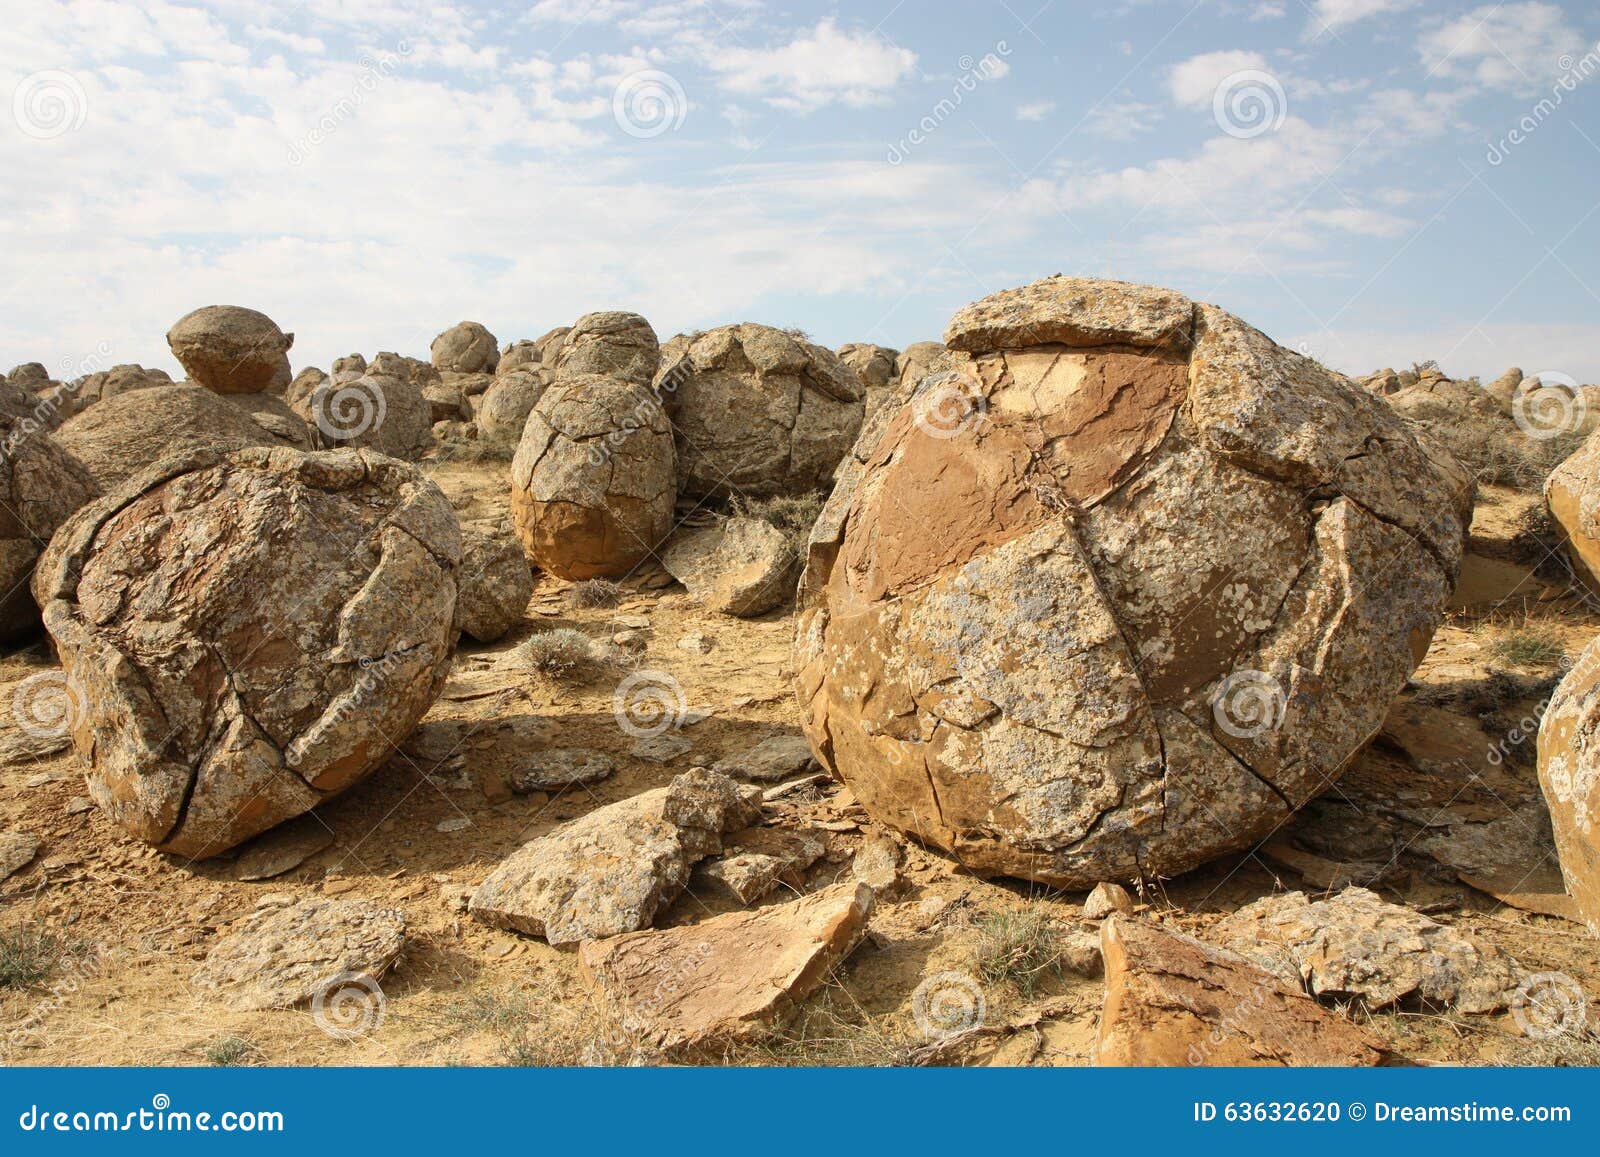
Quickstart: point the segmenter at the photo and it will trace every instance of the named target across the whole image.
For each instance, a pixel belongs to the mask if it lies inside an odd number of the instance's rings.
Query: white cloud
[[[1535,0],[1481,7],[1422,34],[1417,46],[1417,53],[1432,75],[1466,78],[1486,88],[1528,92],[1546,86],[1567,67],[1559,62],[1568,53],[1581,55],[1586,46],[1581,35],[1569,24],[1563,11],[1556,5]]]
[[[1311,7],[1311,19],[1306,30],[1308,36],[1315,36],[1325,31],[1335,32],[1344,27],[1375,16],[1404,10],[1414,6],[1417,0],[1319,0]]]
[[[1081,130],[1089,135],[1115,141],[1127,141],[1152,130],[1162,115],[1162,110],[1154,105],[1128,97],[1117,100],[1104,100],[1085,115]]]
[[[723,45],[704,61],[727,91],[760,98],[778,107],[807,113],[836,101],[854,107],[882,102],[893,89],[914,73],[917,58],[914,52],[894,46],[868,33],[841,31],[831,19],[824,19],[813,29],[776,48],[758,50]]]
[[[1167,77],[1169,93],[1177,104],[1184,107],[1210,108],[1216,88],[1230,75],[1243,71],[1269,71],[1266,59],[1259,53],[1240,50],[1224,50],[1197,55],[1181,62],[1172,68]]]
[[[1339,328],[1294,335],[1286,344],[1306,343],[1325,362],[1346,373],[1364,374],[1383,367],[1402,368],[1427,360],[1438,360],[1446,373],[1459,378],[1477,376],[1486,382],[1514,365],[1531,375],[1544,370],[1569,375],[1581,383],[1600,383],[1600,325],[1583,323],[1516,322],[1475,324],[1466,321],[1432,328]]]
[[[1016,112],[1017,119],[1026,122],[1037,122],[1045,120],[1056,108],[1056,102],[1047,100],[1023,104],[1017,107]]]

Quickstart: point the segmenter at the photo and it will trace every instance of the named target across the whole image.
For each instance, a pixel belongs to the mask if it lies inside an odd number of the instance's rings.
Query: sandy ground
[[[315,812],[334,842],[288,874],[256,884],[235,881],[230,859],[185,864],[130,841],[89,807],[70,752],[13,760],[0,771],[0,826],[25,829],[43,842],[37,859],[0,886],[0,930],[49,930],[63,945],[55,978],[30,987],[0,989],[0,1060],[14,1064],[525,1064],[629,1061],[591,1005],[571,953],[474,923],[459,910],[460,896],[522,842],[593,808],[667,782],[678,770],[741,751],[768,735],[798,731],[790,684],[790,617],[785,611],[748,622],[703,614],[661,571],[648,571],[613,608],[575,609],[560,582],[542,577],[523,624],[494,646],[462,646],[448,687],[411,743],[365,783]],[[1535,632],[1574,654],[1600,628],[1600,617],[1565,585],[1540,576],[1559,572],[1517,538],[1532,498],[1493,490],[1481,502],[1462,596],[1398,707],[1422,711],[1422,739],[1382,735],[1345,778],[1336,805],[1388,826],[1404,845],[1372,886],[1513,955],[1525,969],[1566,971],[1600,994],[1600,945],[1573,922],[1516,908],[1464,884],[1456,871],[1415,847],[1442,817],[1494,820],[1537,791],[1530,740],[1495,767],[1482,754],[1545,694],[1559,659],[1520,666],[1497,656],[1507,634]],[[780,1040],[729,1059],[747,1063],[1087,1063],[1100,1003],[1101,983],[1054,965],[984,980],[985,1023],[998,1030],[945,1054],[930,1054],[912,1016],[912,994],[922,979],[945,970],[973,971],[1005,920],[1046,919],[1064,932],[1078,925],[1083,896],[970,877],[939,856],[908,848],[903,889],[876,909],[869,938]],[[397,967],[383,982],[383,1019],[369,1035],[346,1041],[322,1033],[307,1010],[231,1013],[191,978],[217,933],[271,893],[359,897],[404,910],[411,939]],[[1579,1048],[1558,1056],[1523,1039],[1509,1015],[1462,1017],[1427,1008],[1372,1014],[1353,1009],[1411,1061],[1479,1064],[1591,1059]],[[1146,913],[1195,933],[1249,900],[1284,889],[1321,890],[1268,854],[1252,852],[1148,889],[1140,899]],[[684,691],[692,751],[669,766],[638,759],[613,714],[613,690],[630,668],[668,671]],[[570,626],[608,647],[623,615],[649,617],[647,645],[563,683],[531,678],[503,660],[531,632]],[[619,769],[611,779],[550,798],[509,794],[504,775],[533,746],[587,747],[610,754]],[[810,888],[839,877],[870,824],[844,789],[822,784],[789,797],[782,823],[825,824],[830,851],[808,876]],[[432,471],[464,518],[497,517],[506,506],[503,464],[451,464]],[[43,641],[0,662],[0,697],[54,661]],[[689,923],[723,907],[691,890],[659,924]],[[1526,857],[1547,882],[1554,856],[1533,842]],[[1302,847],[1317,845],[1314,818],[1290,836]],[[678,644],[698,631],[712,644],[705,653]]]

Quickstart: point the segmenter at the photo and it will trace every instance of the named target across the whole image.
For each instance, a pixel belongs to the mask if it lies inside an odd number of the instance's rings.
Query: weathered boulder
[[[288,376],[287,351],[292,347],[294,335],[285,333],[268,317],[259,311],[235,306],[207,306],[185,315],[169,330],[166,342],[192,381],[224,395],[265,391],[279,375]]]
[[[1565,887],[1592,934],[1600,937],[1600,741],[1595,737],[1600,729],[1600,638],[1589,644],[1555,690],[1544,713],[1538,733],[1538,777],[1548,808]]]
[[[675,428],[682,492],[695,497],[741,495],[754,498],[808,493],[824,487],[858,435],[864,414],[864,389],[854,373],[830,351],[784,331],[753,323],[712,329],[692,339],[679,357],[663,363],[656,382]]]
[[[550,384],[550,374],[535,367],[501,374],[481,397],[475,407],[474,419],[483,438],[514,442],[520,439],[529,415]]]
[[[1520,367],[1510,367],[1499,377],[1488,383],[1483,387],[1486,393],[1497,402],[1504,412],[1510,413],[1515,399],[1522,384],[1524,375]]]
[[[1323,997],[1347,1000],[1356,997],[1375,1010],[1410,998],[1468,1013],[1492,1012],[1506,1007],[1519,978],[1516,963],[1492,946],[1483,946],[1407,907],[1386,902],[1369,890],[1350,886],[1329,899],[1312,902],[1301,892],[1265,897],[1228,916],[1211,930],[1218,942],[1267,969],[1287,984]]]
[[[797,626],[795,669],[805,728],[818,757],[878,820],[951,854],[969,868],[1075,888],[1177,873],[1260,839],[1330,783],[1378,726],[1437,628],[1460,562],[1462,530],[1451,486],[1384,401],[1219,310],[1165,290],[1056,277],[959,312],[946,334],[954,368],[924,379],[913,399],[890,415],[868,450],[851,455],[812,534]],[[1040,334],[1053,344],[988,350],[989,341],[1034,341]]]
[[[511,468],[513,518],[518,535],[538,567],[569,580],[624,575],[650,554],[672,529],[676,494],[674,448],[670,426],[660,404],[650,389],[610,376],[561,377],[542,395],[526,421]]]
[[[702,862],[694,876],[696,895],[704,891],[721,892],[745,905],[756,902],[786,880],[797,887],[804,882],[799,875],[824,855],[828,848],[816,834],[770,827],[753,827],[727,835],[722,855]]]
[[[439,334],[430,345],[431,364],[438,370],[471,373],[493,372],[498,361],[499,351],[495,336],[479,323],[471,321],[463,321]]]
[[[1101,927],[1101,955],[1104,961],[1105,995],[1095,1048],[1095,1063],[1104,1066],[1370,1066],[1380,1063],[1386,1050],[1373,1034],[1320,1005],[1247,960],[1136,919],[1113,915]]]
[[[508,530],[491,532],[464,528],[462,536],[462,558],[456,614],[458,626],[464,633],[481,642],[494,642],[521,620],[534,586],[533,572],[521,546]]]
[[[524,339],[508,345],[501,353],[495,372],[497,376],[504,375],[515,370],[525,370],[537,367],[541,361],[541,353],[537,342]]]
[[[572,327],[568,326],[557,326],[548,331],[534,342],[539,352],[539,360],[542,365],[550,368],[553,364],[555,353]]]
[[[688,589],[690,595],[711,611],[737,617],[754,617],[791,601],[799,572],[799,556],[789,536],[764,520],[735,516],[705,528],[684,530],[673,536],[659,557],[664,568]]]
[[[585,375],[605,375],[640,386],[648,386],[656,372],[660,356],[657,336],[647,320],[639,314],[619,311],[605,311],[584,315],[565,333],[553,354],[545,359],[558,381]]]
[[[296,449],[318,449],[319,436],[282,397],[268,392],[220,395],[226,403],[244,415],[258,427]]]
[[[53,434],[60,446],[84,466],[101,492],[108,492],[129,478],[168,456],[209,449],[226,451],[251,446],[284,446],[291,445],[247,412],[211,390],[186,382],[151,387],[105,399],[67,420]]]
[[[557,946],[643,929],[683,891],[694,863],[721,850],[721,834],[745,827],[759,820],[759,808],[727,777],[698,768],[675,777],[671,784],[596,810],[526,844],[500,864],[471,896],[469,911],[486,924],[538,936]]]
[[[333,375],[348,374],[358,377],[367,372],[368,364],[364,356],[358,352],[334,359],[329,370]]]
[[[897,356],[895,370],[895,382],[903,396],[909,396],[926,376],[947,370],[950,363],[950,353],[943,342],[914,342]]]
[[[227,455],[210,450],[168,459],[75,514],[54,536],[35,573],[34,590],[65,670],[84,700],[73,720],[73,740],[95,802],[113,822],[164,851],[192,858],[215,855],[357,783],[387,759],[431,705],[448,672],[460,547],[458,523],[441,491],[412,468],[367,451],[301,452],[255,447]]]
[[[0,641],[8,641],[39,626],[39,612],[29,587],[36,560],[54,533],[73,513],[100,494],[91,473],[27,416],[15,416],[8,405],[0,416]]]
[[[29,362],[14,366],[4,377],[10,384],[31,392],[36,392],[51,381],[49,372],[43,364],[38,362]]]
[[[854,372],[868,391],[887,389],[897,382],[896,363],[899,356],[898,351],[883,346],[867,343],[848,343],[839,347],[837,352],[839,359]]]
[[[231,1010],[242,1011],[287,1008],[313,1001],[338,1000],[333,986],[345,984],[376,984],[397,959],[406,942],[406,922],[402,911],[380,908],[366,901],[311,898],[286,906],[262,906],[235,923],[215,944],[194,976],[198,986],[218,992]]]
[[[299,389],[311,379],[299,379],[291,388],[286,402],[313,429],[322,445],[332,448],[368,448],[401,460],[414,460],[433,445],[432,406],[419,387],[408,379],[369,371],[358,377],[337,377],[325,379],[313,386],[309,394],[302,395]]]
[[[723,758],[713,765],[713,769],[735,778],[762,783],[774,783],[800,774],[812,767],[813,757],[809,743],[803,736],[778,734],[768,737],[740,753]]]
[[[1562,534],[1566,552],[1572,562],[1574,572],[1592,591],[1600,592],[1600,432],[1589,437],[1580,448],[1553,470],[1544,483],[1544,498]]]
[[[88,375],[75,384],[74,392],[79,400],[75,412],[98,402],[132,391],[174,384],[169,375],[161,369],[148,369],[136,364],[119,364],[108,370]]]
[[[840,884],[788,903],[711,918],[691,926],[634,933],[582,944],[578,960],[585,976],[606,999],[626,1034],[667,1056],[717,1061],[731,1044],[759,1039],[782,1025],[864,938],[873,904],[873,890],[862,885]]]

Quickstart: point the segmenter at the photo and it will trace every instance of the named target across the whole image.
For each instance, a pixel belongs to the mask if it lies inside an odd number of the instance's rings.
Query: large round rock
[[[467,373],[492,372],[498,362],[499,352],[495,336],[477,321],[463,321],[438,335],[431,344],[430,351],[432,364],[437,370]]]
[[[854,441],[863,420],[865,392],[855,374],[830,351],[784,331],[757,324],[740,324],[713,329],[689,341],[680,356],[664,361],[656,380],[675,427],[683,493],[696,497],[740,495],[755,497],[804,494],[824,487]]]
[[[637,385],[649,385],[660,361],[660,350],[656,333],[645,318],[636,313],[621,311],[604,311],[583,315],[562,337],[549,363],[558,379],[590,374],[598,374],[619,378]]]
[[[287,351],[293,344],[293,334],[286,334],[265,314],[242,306],[207,306],[183,316],[166,335],[169,346],[192,380],[219,393],[252,393],[267,389],[278,378],[288,381]]]
[[[581,375],[557,380],[541,397],[526,422],[512,465],[512,511],[516,532],[537,565],[561,578],[574,580],[625,575],[663,541],[672,528],[676,495],[674,451],[670,425],[652,389],[609,376]]]
[[[514,444],[519,438],[530,414],[549,384],[551,374],[537,367],[501,374],[477,402],[473,416],[483,437]]]
[[[1457,496],[1386,402],[1219,310],[1158,288],[1055,277],[983,300],[957,314],[946,334],[952,369],[931,375],[850,459],[811,537],[797,631],[796,675],[805,729],[817,754],[876,818],[951,854],[976,872],[1017,876],[1064,887],[1169,876],[1259,839],[1332,782],[1375,729],[1428,645],[1457,573],[1462,543]]]
[[[1574,667],[1559,683],[1542,717],[1538,735],[1538,777],[1551,817],[1556,847],[1566,887],[1592,934],[1600,937],[1600,639],[1588,644]]]
[[[433,445],[431,403],[414,381],[369,371],[357,376],[337,377],[316,382],[307,394],[290,389],[290,405],[315,431],[322,444],[332,447],[369,448],[403,460],[414,460]]]
[[[252,448],[228,455],[206,452],[165,461],[77,513],[53,538],[35,573],[35,591],[81,709],[73,715],[73,740],[95,801],[114,822],[162,850],[191,858],[215,855],[351,786],[381,764],[428,710],[447,673],[461,547],[457,521],[443,493],[409,466],[368,451],[305,452]]]
[[[72,514],[99,494],[90,473],[58,445],[50,434],[32,418],[20,390],[7,389],[0,403],[0,641],[9,641],[38,626],[39,614],[29,586],[36,559],[56,530]]]

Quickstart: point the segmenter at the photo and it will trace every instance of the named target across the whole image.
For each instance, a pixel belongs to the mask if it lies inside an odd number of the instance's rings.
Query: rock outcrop
[[[810,541],[796,640],[797,686],[807,733],[819,758],[878,820],[949,853],[973,870],[1074,888],[1178,873],[1259,839],[1330,784],[1379,724],[1436,630],[1460,562],[1462,535],[1456,494],[1384,401],[1217,309],[1164,290],[1089,279],[1054,278],[989,298],[957,314],[946,334],[953,368],[930,376],[846,464]]]
[[[678,356],[663,362],[655,383],[675,427],[681,491],[695,497],[741,495],[752,498],[804,494],[825,487],[857,436],[864,416],[864,390],[857,376],[830,351],[793,335],[760,324],[722,326],[694,337]]]
[[[230,454],[206,451],[165,461],[75,514],[54,536],[37,569],[33,587],[66,671],[84,701],[73,719],[73,740],[96,804],[130,834],[175,855],[198,858],[217,854],[353,785],[379,766],[426,712],[447,674],[461,547],[455,515],[437,487],[401,463],[364,451],[312,453],[254,448]]]
[[[867,391],[884,390],[896,384],[898,377],[896,367],[899,352],[888,347],[867,343],[848,343],[838,348],[837,353],[840,360],[855,373]]]

